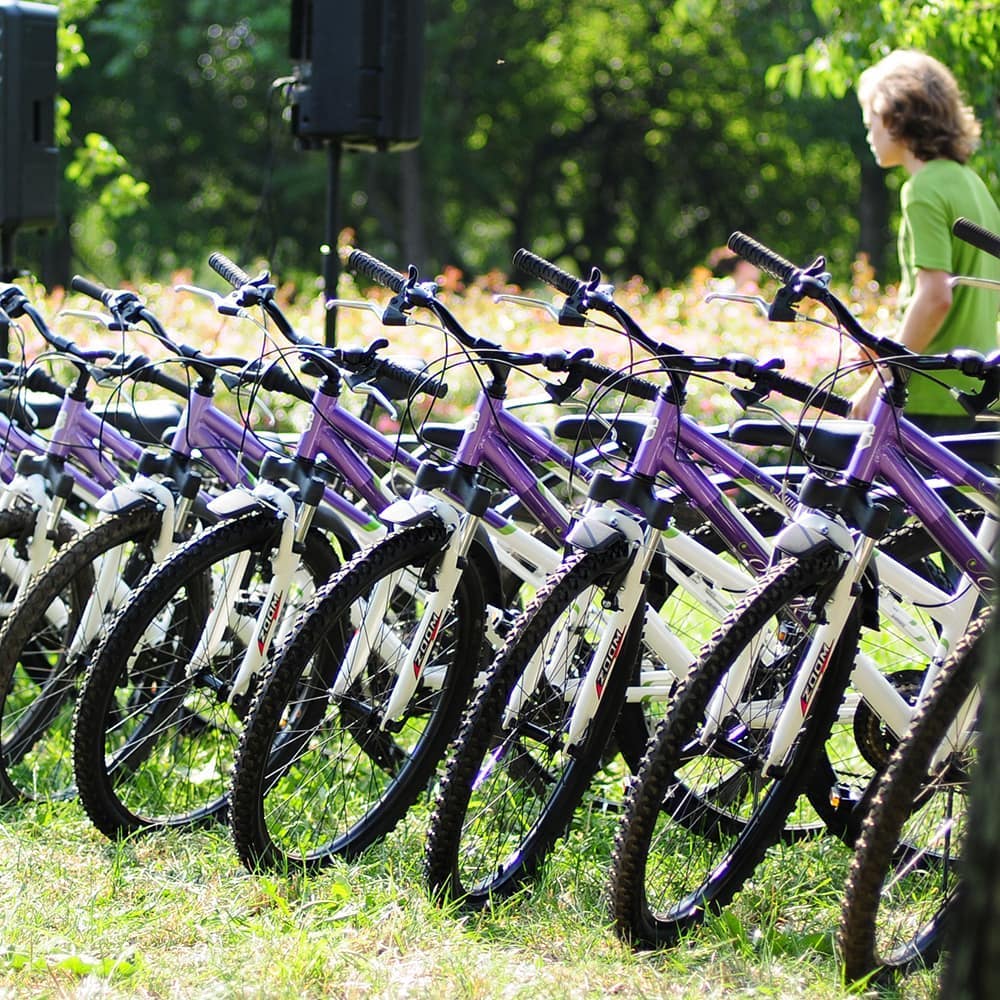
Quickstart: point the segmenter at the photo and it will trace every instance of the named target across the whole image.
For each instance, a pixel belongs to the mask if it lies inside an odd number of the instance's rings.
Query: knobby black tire
[[[860,702],[855,716],[833,732],[824,752],[819,753],[807,790],[815,815],[786,828],[785,839],[794,840],[825,828],[849,840],[857,833],[851,813],[854,803],[861,799],[871,778],[883,768],[896,742],[895,736]],[[861,650],[881,665],[904,690],[916,683],[926,666],[926,654],[909,643],[907,635],[883,617],[876,627],[864,629]],[[946,590],[948,582],[944,572],[933,559],[939,549],[922,526],[912,522],[893,531],[880,542],[879,550]],[[616,732],[616,742],[631,770],[637,772],[649,737],[669,703],[646,702],[625,704]],[[677,622],[675,610],[668,619],[673,630],[697,651],[712,635],[705,631],[700,641],[690,627],[699,612],[694,609]],[[767,538],[782,524],[780,516],[767,506],[756,506],[743,511]],[[702,526],[693,534],[712,551],[720,551],[720,541],[709,526]],[[923,621],[923,629],[930,626],[918,608],[906,606],[908,626]],[[678,598],[670,595],[678,589],[668,577],[662,599],[669,599],[668,610],[677,608]],[[730,810],[718,815],[718,821],[735,828],[742,820]],[[982,514],[971,510],[958,515],[973,528]],[[831,803],[831,790],[840,791],[836,806]],[[706,790],[702,803],[707,810],[710,792]],[[733,792],[724,778],[723,795]],[[848,731],[854,728],[858,746]],[[718,624],[717,619],[711,626],[712,633]]]
[[[371,624],[364,619],[365,603],[378,583],[405,572],[394,592],[385,621],[405,648],[420,620],[420,607],[403,582],[430,584],[434,566],[448,538],[444,525],[436,519],[395,532],[355,559],[324,587],[304,612],[254,701],[238,750],[232,785],[230,820],[236,851],[249,869],[298,867],[317,868],[338,857],[352,858],[392,831],[428,784],[467,703],[484,652],[485,600],[475,567],[462,573],[419,683],[403,715],[386,728],[380,726],[399,670],[390,655],[382,655],[383,644],[372,652],[361,674],[341,696],[330,691],[354,631]]]
[[[759,775],[759,747],[745,735],[729,737],[726,725],[706,746],[693,741],[713,693],[727,670],[784,607],[794,601],[798,617],[838,574],[842,557],[830,548],[799,558],[785,558],[762,577],[714,636],[690,675],[681,685],[628,794],[613,853],[610,891],[612,914],[616,930],[624,938],[638,944],[663,945],[675,942],[682,932],[700,922],[708,911],[719,911],[740,890],[770,846],[778,841],[796,802],[810,778],[816,756],[830,732],[854,661],[858,632],[858,609],[856,604],[829,660],[813,703],[782,773],[764,790],[765,779]],[[689,806],[693,812],[703,807],[697,796],[688,802],[674,792],[679,787],[687,797],[690,775],[679,781],[676,773],[688,761],[696,767],[716,755],[727,767],[738,761],[745,772],[733,778],[744,801],[745,819],[730,826],[720,823],[713,802],[702,828],[693,814],[680,823],[675,818]],[[783,698],[784,673],[764,671],[761,676],[762,691],[755,698]],[[789,647],[787,674],[794,672],[805,638]],[[664,890],[646,883],[662,874],[669,882]],[[661,823],[664,843],[653,842]],[[678,839],[697,851],[689,857]],[[722,749],[713,750],[717,738]],[[775,685],[768,695],[766,684]]]
[[[157,506],[150,502],[104,518],[58,550],[21,595],[0,630],[0,714],[3,750],[0,756],[0,802],[65,797],[73,788],[71,742],[72,715],[89,650],[81,650],[69,660],[68,643],[72,640],[94,585],[93,562],[131,541],[147,550],[158,534],[163,516]],[[64,609],[66,617],[62,626],[52,619]]]
[[[600,765],[624,699],[640,644],[644,601],[640,605],[621,640],[621,650],[583,740],[568,754],[561,743],[574,700],[542,677],[512,727],[504,724],[505,708],[535,651],[545,646],[546,637],[560,626],[563,614],[574,605],[600,610],[600,599],[590,602],[591,592],[602,595],[612,575],[625,565],[630,550],[623,541],[600,553],[577,552],[570,556],[525,609],[465,718],[449,758],[429,828],[424,868],[429,889],[434,898],[459,900],[466,908],[481,908],[494,899],[509,896],[533,879],[547,853],[565,832]],[[580,655],[566,665],[582,674],[588,665],[599,634],[599,624],[585,636],[579,628]]]
[[[111,838],[146,829],[224,820],[233,757],[253,690],[229,703],[230,686],[245,649],[241,635],[227,631],[207,663],[188,669],[214,599],[213,579],[230,573],[241,554],[249,560],[239,581],[239,597],[234,606],[242,630],[248,633],[261,609],[271,570],[270,559],[280,537],[281,523],[272,512],[257,511],[213,526],[176,551],[145,579],[110,625],[88,666],[74,716],[74,773],[81,802],[97,828]],[[325,537],[310,531],[301,558],[308,595],[338,567],[337,555]],[[291,594],[284,613],[293,605],[295,594]]]
[[[988,638],[990,615],[982,614],[950,655],[876,786],[867,809],[848,876],[837,939],[847,981],[855,982],[874,975],[886,980],[933,964],[939,956],[948,919],[956,904],[960,886],[961,851],[971,756],[949,757],[929,775],[930,758],[959,714],[968,709],[968,699],[975,686]]]

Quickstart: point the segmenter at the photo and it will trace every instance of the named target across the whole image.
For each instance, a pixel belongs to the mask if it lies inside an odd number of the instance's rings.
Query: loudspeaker
[[[419,142],[423,67],[424,0],[292,0],[290,55],[296,66],[296,80],[291,89],[292,131],[306,148],[336,138],[347,147],[375,151],[411,148]]]
[[[54,135],[55,103],[57,88],[57,7],[40,3],[22,2],[0,2],[0,228],[9,232],[21,227],[42,227],[54,223],[57,212],[58,188],[58,157]]]

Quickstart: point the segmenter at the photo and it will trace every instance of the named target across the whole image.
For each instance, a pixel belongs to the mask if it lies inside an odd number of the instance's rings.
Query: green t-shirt
[[[951,235],[952,222],[962,217],[1000,234],[1000,209],[979,177],[969,167],[948,159],[931,160],[903,184],[901,195],[902,221],[899,236],[899,256],[901,269],[900,304],[904,308],[913,295],[918,268],[1000,280],[1000,260]],[[958,285],[954,290],[951,309],[925,353],[945,353],[956,347],[972,348],[985,354],[997,349],[1000,293]],[[907,412],[922,415],[958,415],[966,413],[950,394],[925,376],[915,376],[910,380]],[[975,392],[982,384],[948,373],[935,373],[935,377]]]

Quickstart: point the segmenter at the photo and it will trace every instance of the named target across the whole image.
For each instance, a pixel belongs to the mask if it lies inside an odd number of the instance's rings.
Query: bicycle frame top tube
[[[994,591],[992,556],[981,548],[912,464],[910,458],[934,469],[939,477],[959,488],[965,487],[986,501],[989,515],[996,518],[1000,489],[995,482],[949,451],[920,429],[899,415],[891,403],[879,397],[873,408],[869,424],[870,432],[861,439],[845,473],[845,480],[860,486],[870,485],[877,476],[889,483],[906,502],[934,540],[983,593]]]
[[[333,394],[323,391],[322,384],[314,395],[309,423],[299,439],[295,453],[296,459],[313,462],[322,458],[336,469],[350,487],[378,514],[397,498],[386,489],[363,456],[370,455],[378,461],[388,464],[396,462],[414,474],[420,462],[392,440],[374,429],[358,417],[339,405],[339,393]],[[350,521],[369,531],[376,523],[370,514],[328,486],[324,491],[324,503]]]
[[[510,488],[533,515],[554,537],[564,537],[570,522],[568,513],[538,481],[537,477],[521,456],[525,455],[536,462],[552,462],[587,486],[593,477],[592,471],[577,461],[570,453],[502,406],[502,402],[489,397],[483,392],[477,404],[478,419],[474,434],[464,437],[457,457],[459,461],[469,458],[471,465],[481,461]],[[505,520],[496,511],[488,511],[486,517],[487,523],[496,528],[501,528]]]
[[[84,469],[83,475],[69,464],[66,470],[83,490],[97,496],[121,482],[122,476],[114,460],[130,463],[137,462],[142,452],[142,446],[126,437],[110,423],[90,411],[85,400],[75,399],[69,392],[63,399],[46,453],[53,458],[71,459]]]
[[[8,483],[14,478],[15,470],[16,456],[23,452],[44,453],[47,443],[42,439],[28,433],[4,414],[0,414],[0,481]]]
[[[488,396],[484,389],[480,394],[456,455],[456,462],[474,467],[484,465],[515,488],[529,509],[550,529],[563,533],[568,525],[567,515],[547,499],[534,474],[513,449],[512,445],[534,459],[555,462],[589,482],[590,472],[563,450],[506,410],[501,400]],[[322,455],[342,473],[347,481],[376,511],[380,511],[395,498],[385,490],[377,477],[357,451],[388,464],[395,462],[415,475],[420,463],[408,452],[339,405],[337,396],[317,394],[310,425],[301,438],[297,455],[312,460]],[[498,528],[506,522],[501,515],[491,511],[486,514],[487,522]],[[340,512],[348,502],[334,493],[330,501]]]
[[[504,400],[481,389],[455,457],[456,464],[476,468],[483,465],[513,491],[541,524],[556,537],[563,537],[569,525],[569,515],[542,486],[522,455],[539,462],[553,461],[570,474],[577,475],[586,485],[592,477],[590,470],[580,464],[566,451],[506,409]],[[499,530],[507,522],[500,513],[490,510],[485,516],[486,523]]]
[[[666,475],[677,489],[694,502],[696,507],[722,536],[733,551],[740,554],[747,564],[758,571],[763,571],[770,562],[770,552],[757,534],[749,531],[747,523],[716,483],[711,479],[710,472],[722,472],[731,477],[749,481],[780,510],[789,511],[795,506],[795,498],[780,482],[758,468],[723,442],[713,437],[683,413],[675,400],[667,393],[661,393],[656,399],[646,432],[628,469],[628,475],[653,480],[659,475]],[[708,466],[708,471],[692,459],[696,456]]]

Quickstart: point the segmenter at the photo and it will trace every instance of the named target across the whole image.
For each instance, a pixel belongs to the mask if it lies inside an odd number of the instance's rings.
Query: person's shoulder
[[[920,170],[908,178],[901,190],[901,198],[904,205],[916,202],[940,202],[949,198],[949,192],[953,192],[957,189],[967,189],[982,183],[970,167],[950,159],[943,158],[930,161]]]
[[[939,158],[926,163],[923,168],[909,179],[912,187],[918,190],[932,190],[944,183],[950,183],[959,182],[971,175],[975,176],[969,167],[949,158]]]

